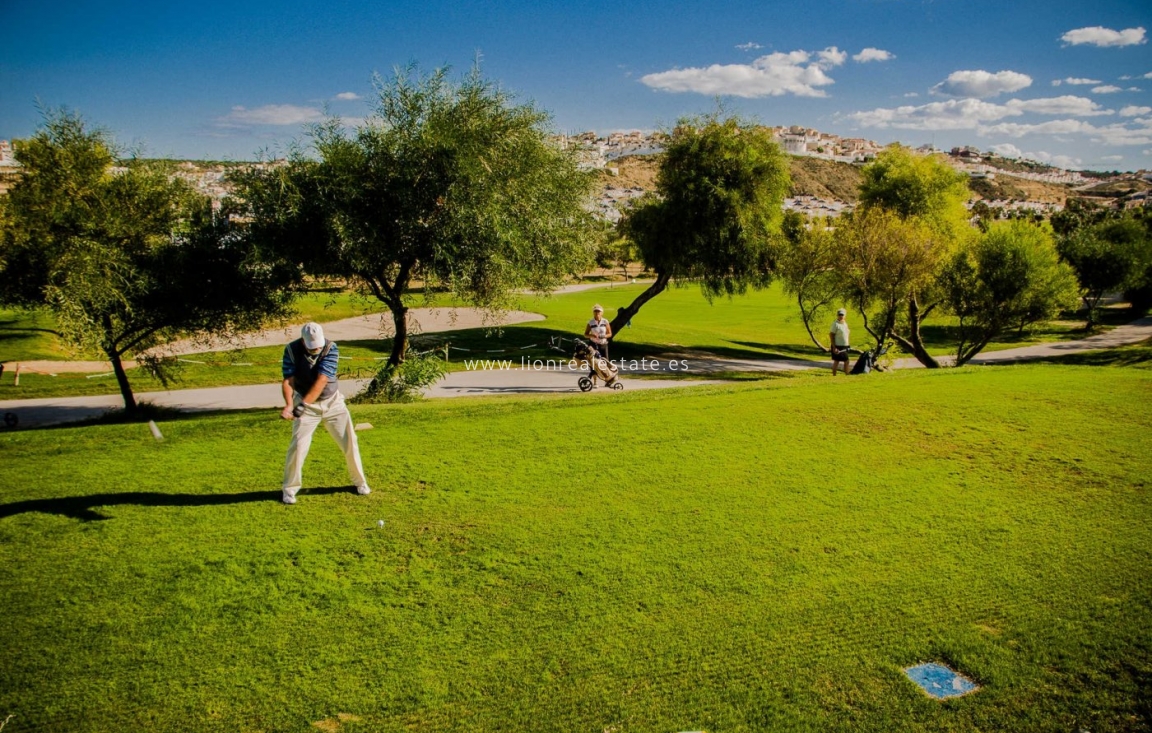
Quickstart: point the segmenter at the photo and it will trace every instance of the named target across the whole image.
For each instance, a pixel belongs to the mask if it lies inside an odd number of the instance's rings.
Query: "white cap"
[[[603,308],[600,304],[596,304],[593,308],[593,312],[603,312]]]
[[[304,325],[302,329],[301,334],[305,348],[310,349],[322,348],[325,343],[325,338],[323,330],[319,323],[311,322]]]
[[[837,311],[837,315],[846,315],[846,310],[842,308]]]

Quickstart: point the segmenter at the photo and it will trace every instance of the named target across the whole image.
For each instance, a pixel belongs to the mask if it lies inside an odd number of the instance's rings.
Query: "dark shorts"
[[[832,353],[832,360],[838,362],[846,362],[850,361],[850,355],[848,351],[849,347],[835,347],[839,350]]]

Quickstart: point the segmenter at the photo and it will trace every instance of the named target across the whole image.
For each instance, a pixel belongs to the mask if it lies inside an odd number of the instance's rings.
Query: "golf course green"
[[[901,372],[849,379],[807,375],[764,382],[606,395],[455,400],[353,408],[354,420],[375,425],[359,435],[373,494],[352,492],[332,440],[316,438],[298,505],[280,505],[278,488],[289,427],[269,411],[184,417],[160,422],[161,443],[140,423],[0,433],[0,649],[0,721],[12,714],[7,731],[961,731],[1140,731],[1152,720],[1151,370],[1137,366],[1040,365]],[[903,676],[902,668],[927,660],[947,664],[981,685],[977,692],[944,702],[933,701]]]

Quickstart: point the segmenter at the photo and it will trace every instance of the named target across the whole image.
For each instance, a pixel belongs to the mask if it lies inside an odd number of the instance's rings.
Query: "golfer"
[[[365,495],[371,493],[363,470],[357,439],[349,411],[339,390],[337,377],[338,349],[336,343],[326,339],[320,325],[313,322],[302,327],[301,338],[286,345],[282,363],[284,407],[280,417],[293,422],[292,438],[287,453],[281,499],[286,504],[296,504],[296,495],[302,484],[302,470],[316,427],[322,423],[344,453],[349,474],[358,494]]]
[[[592,346],[605,360],[609,359],[608,344],[612,336],[611,326],[607,320],[603,318],[603,308],[599,303],[593,306],[593,318],[588,321],[584,335],[590,340]],[[595,385],[596,373],[595,368],[592,366],[590,374]]]
[[[849,366],[850,330],[846,320],[846,310],[842,308],[837,311],[837,317],[831,326],[829,334],[830,338],[832,362],[832,376],[836,376],[838,365],[842,363],[844,375],[848,375]]]

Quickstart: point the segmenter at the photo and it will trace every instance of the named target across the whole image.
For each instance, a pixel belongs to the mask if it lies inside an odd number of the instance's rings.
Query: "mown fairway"
[[[318,434],[299,505],[282,506],[277,488],[289,428],[269,411],[162,422],[163,444],[138,423],[0,434],[0,717],[15,714],[5,731],[152,730],[309,731],[317,721],[337,731],[1030,730],[1147,731],[1152,719],[1152,530],[1148,523],[1152,374],[1144,369],[1036,366],[893,374],[847,380],[807,377],[727,387],[552,399],[470,400],[354,409],[354,418],[377,426],[362,434],[362,451],[375,491],[369,498],[351,494],[331,440]],[[985,686],[974,695],[944,703],[931,701],[901,676],[900,668],[926,659],[951,663]]]

